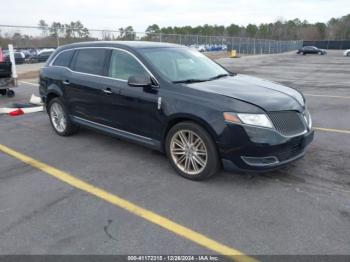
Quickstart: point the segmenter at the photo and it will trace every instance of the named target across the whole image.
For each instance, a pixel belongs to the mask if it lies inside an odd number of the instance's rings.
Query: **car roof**
[[[82,42],[70,44],[63,46],[60,48],[61,50],[66,49],[72,48],[87,47],[121,47],[133,49],[155,48],[160,48],[181,47],[185,47],[180,45],[168,43],[155,42],[143,41],[90,41],[88,42]]]

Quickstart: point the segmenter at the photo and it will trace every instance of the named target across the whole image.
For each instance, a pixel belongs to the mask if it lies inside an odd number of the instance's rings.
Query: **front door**
[[[127,51],[114,49],[112,52],[108,70],[108,77],[114,80],[110,84],[120,90],[118,96],[111,96],[109,104],[113,117],[112,121],[114,127],[135,134],[155,139],[159,139],[158,134],[161,127],[160,114],[160,110],[158,110],[158,87],[153,88],[151,87],[131,87],[126,83],[130,75],[145,75],[150,76],[144,67],[136,57]]]

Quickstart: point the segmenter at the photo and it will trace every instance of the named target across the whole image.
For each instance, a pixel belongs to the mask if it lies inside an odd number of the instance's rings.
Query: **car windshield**
[[[149,49],[144,49],[142,53],[146,58],[166,79],[175,83],[209,81],[221,77],[229,76],[229,72],[199,52],[188,48],[151,48]]]

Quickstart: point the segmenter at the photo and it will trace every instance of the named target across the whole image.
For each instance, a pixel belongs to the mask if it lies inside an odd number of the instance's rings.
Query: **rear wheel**
[[[180,175],[186,178],[194,180],[202,180],[215,174],[219,168],[219,160],[217,150],[213,140],[208,132],[198,124],[191,122],[181,122],[170,129],[167,135],[166,142],[166,152],[171,164]]]
[[[350,57],[350,52],[349,53],[348,51],[347,56]]]
[[[64,104],[60,98],[53,98],[49,103],[48,110],[51,124],[56,133],[61,136],[68,136],[74,134],[78,129],[70,120],[69,118],[65,107]]]

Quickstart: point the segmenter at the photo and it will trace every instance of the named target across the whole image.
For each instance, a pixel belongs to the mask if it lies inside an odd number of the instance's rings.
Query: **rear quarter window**
[[[93,49],[83,49],[76,51],[72,62],[72,66],[71,66],[73,70],[79,72],[92,74],[97,75],[105,75],[105,66],[107,55],[109,51],[110,50],[102,49],[95,49],[91,48]]]
[[[53,65],[56,66],[60,66],[69,67],[74,51],[75,50],[70,50],[68,51],[64,51],[58,55],[56,59],[54,60]]]

